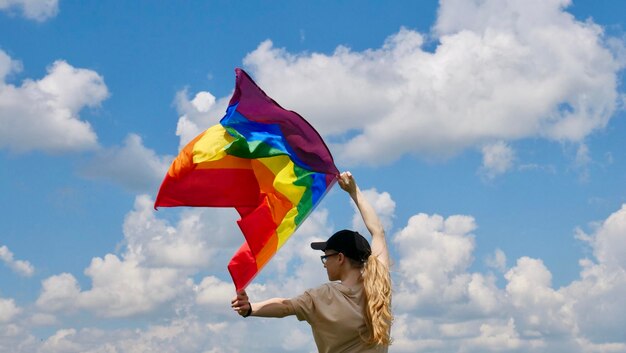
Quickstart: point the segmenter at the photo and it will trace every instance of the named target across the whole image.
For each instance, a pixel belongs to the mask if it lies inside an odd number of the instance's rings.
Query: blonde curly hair
[[[368,260],[364,263],[360,263],[356,261],[350,261],[356,266],[362,268],[362,273],[365,297],[366,301],[364,311],[369,335],[362,338],[366,343],[374,345],[390,345],[392,342],[390,331],[393,320],[393,316],[391,310],[391,304],[392,290],[390,273],[388,267],[381,262],[376,256],[369,256]]]

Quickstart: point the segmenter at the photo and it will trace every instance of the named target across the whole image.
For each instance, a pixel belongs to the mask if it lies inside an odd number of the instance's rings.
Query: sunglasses
[[[335,254],[324,255],[320,256],[321,261],[324,265],[326,262],[328,257],[334,256],[340,254],[338,253],[333,253]]]

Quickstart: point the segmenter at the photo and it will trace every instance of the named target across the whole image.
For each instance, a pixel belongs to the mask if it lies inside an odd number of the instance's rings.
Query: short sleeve
[[[328,285],[323,285],[317,288],[311,289],[306,291],[302,294],[289,300],[294,310],[295,314],[299,321],[310,321],[311,317],[315,315],[316,309],[316,302],[319,302],[320,298],[323,298],[325,292],[328,296]]]

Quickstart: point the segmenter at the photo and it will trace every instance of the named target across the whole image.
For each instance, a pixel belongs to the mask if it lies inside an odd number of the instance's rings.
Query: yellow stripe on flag
[[[222,125],[218,124],[207,129],[199,140],[194,144],[193,151],[193,162],[196,164],[218,160],[226,156],[225,147],[235,139],[226,131]]]
[[[277,228],[278,241],[277,248],[282,246],[295,230],[296,226],[295,221],[298,212],[296,208],[303,196],[306,190],[306,186],[298,186],[293,184],[298,180],[294,170],[295,166],[289,157],[285,155],[280,155],[271,157],[258,159],[258,160],[274,173],[275,177],[273,184],[275,190],[285,196],[295,207],[289,210]]]

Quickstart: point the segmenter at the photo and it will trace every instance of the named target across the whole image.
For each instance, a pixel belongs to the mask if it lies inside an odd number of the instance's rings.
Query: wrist
[[[242,316],[245,318],[246,318],[252,314],[252,307],[250,304],[248,311]]]

